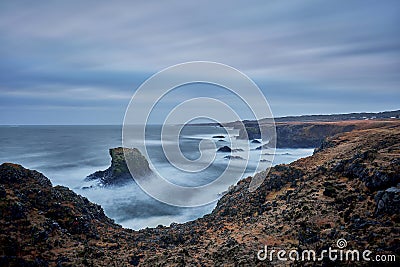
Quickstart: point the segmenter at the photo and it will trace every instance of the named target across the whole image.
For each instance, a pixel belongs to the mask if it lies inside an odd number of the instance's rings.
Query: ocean
[[[148,195],[138,186],[134,183],[126,186],[107,188],[95,187],[91,189],[81,189],[87,184],[83,179],[88,175],[96,171],[107,169],[110,165],[109,148],[122,146],[122,126],[0,126],[0,163],[9,162],[20,164],[27,168],[37,170],[50,179],[53,184],[67,186],[75,192],[102,206],[106,214],[124,227],[138,229],[160,225],[169,225],[173,222],[181,223],[198,218],[212,211],[217,201],[198,207],[190,208],[178,207],[159,202]],[[200,186],[210,182],[223,172],[229,162],[224,153],[217,153],[213,163],[202,171],[195,174],[177,169],[169,163],[162,150],[160,138],[160,126],[148,126],[146,137],[146,143],[148,147],[148,154],[151,159],[152,167],[173,183],[188,186]],[[192,160],[198,159],[202,152],[198,148],[201,140],[208,140],[216,143],[217,147],[229,145],[229,141],[220,138],[216,139],[212,136],[221,135],[234,137],[238,132],[230,128],[227,133],[223,128],[211,126],[189,126],[182,129],[179,139],[179,146],[184,156]],[[313,149],[276,149],[272,165],[287,163],[312,154]],[[242,177],[253,174],[259,161],[250,159],[249,165]],[[259,144],[251,144],[251,154],[258,153],[255,149]]]

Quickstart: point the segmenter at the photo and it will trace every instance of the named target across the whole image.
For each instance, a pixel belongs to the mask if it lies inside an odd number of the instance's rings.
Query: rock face
[[[276,123],[276,148],[312,148],[319,147],[323,140],[328,137],[337,134],[351,131],[357,129],[366,129],[386,126],[398,123],[397,121],[364,121],[320,122],[292,122]],[[261,131],[268,137],[269,126],[261,124],[261,130],[260,132],[260,126],[255,122],[245,124],[245,128],[239,128],[239,139],[246,139],[246,131],[248,140],[261,138]]]
[[[291,148],[311,148],[318,147],[325,138],[329,136],[332,136],[338,133],[348,132],[352,131],[356,127],[353,125],[343,125],[321,124],[307,124],[284,124],[280,125],[278,124],[276,129],[277,133],[277,147],[282,148],[282,147]]]
[[[400,252],[400,216],[399,211],[400,189],[400,124],[364,130],[358,130],[328,138],[320,148],[311,156],[286,165],[277,165],[267,174],[261,186],[251,193],[248,188],[252,178],[248,177],[231,188],[221,198],[212,213],[196,220],[182,224],[172,224],[168,227],[147,228],[139,231],[124,229],[105,216],[102,208],[64,187],[52,187],[50,181],[39,173],[14,164],[1,164],[0,170],[0,266],[200,266],[269,266],[269,261],[259,262],[256,252],[265,246],[295,250],[336,248],[336,241],[341,238],[347,239],[347,249],[372,250],[371,256],[378,254],[394,255],[398,263]],[[332,262],[326,259],[315,264],[328,266],[369,265],[364,261],[340,261]],[[275,259],[270,265],[285,265],[291,262],[279,262]],[[303,262],[310,267],[314,262]]]
[[[128,160],[131,164],[131,169],[135,178],[143,177],[151,174],[152,172],[150,168],[149,169],[149,164],[145,157],[141,154],[139,150],[135,148],[132,149],[119,147],[117,148],[113,148],[109,150],[111,158],[111,166],[107,169],[103,171],[98,171],[86,177],[86,181],[98,180],[101,185],[109,186],[110,185],[121,185],[132,181],[132,176],[129,170],[125,160],[125,153]]]
[[[86,265],[83,257],[92,258],[105,253],[98,248],[94,249],[86,240],[100,243],[108,229],[118,229],[122,228],[106,216],[100,206],[92,203],[65,187],[61,186],[52,187],[51,182],[39,172],[28,170],[19,165],[9,163],[5,163],[0,166],[0,186],[6,193],[0,197],[0,266],[30,266],[67,265],[71,266]],[[59,254],[57,250],[63,251]]]

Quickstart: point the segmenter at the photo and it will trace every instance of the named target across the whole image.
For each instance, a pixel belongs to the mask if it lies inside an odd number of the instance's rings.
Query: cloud
[[[0,58],[0,97],[8,97],[11,89],[16,92],[13,96],[34,94],[37,88],[52,88],[67,96],[75,90],[99,90],[99,95],[110,96],[110,101],[123,98],[153,73],[171,65],[191,60],[210,60],[232,65],[258,81],[263,88],[272,83],[297,85],[297,94],[313,99],[312,91],[318,89],[317,98],[335,93],[356,95],[362,93],[375,96],[365,100],[371,104],[378,100],[392,108],[393,101],[387,100],[388,95],[393,99],[399,98],[400,70],[400,42],[399,17],[400,5],[397,0],[378,3],[371,1],[347,1],[319,2],[302,0],[291,3],[280,1],[257,1],[250,4],[245,1],[204,1],[200,4],[179,1],[157,2],[133,1],[121,1],[116,4],[105,1],[55,1],[43,1],[33,4],[29,1],[1,1],[0,6]],[[289,106],[297,100],[287,93],[295,90],[283,87],[276,101],[286,100]],[[351,106],[336,102],[344,111],[361,106],[355,99]],[[46,98],[58,95],[52,91]],[[97,99],[85,99],[88,103]]]

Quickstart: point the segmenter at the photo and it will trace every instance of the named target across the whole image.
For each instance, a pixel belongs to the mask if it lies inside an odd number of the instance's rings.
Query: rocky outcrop
[[[85,259],[93,258],[97,256],[104,259],[105,253],[101,248],[92,246],[93,242],[102,242],[108,229],[118,229],[122,228],[105,215],[101,207],[76,194],[68,188],[61,186],[52,187],[51,182],[39,172],[28,170],[19,165],[5,163],[0,166],[0,185],[4,192],[0,198],[0,266],[48,266],[65,265],[76,266],[85,264]],[[112,261],[106,260],[110,265]]]
[[[396,184],[398,185],[395,187],[391,187],[385,190],[381,191],[380,191],[375,195],[376,209],[376,213],[377,215],[382,214],[386,214],[384,213],[395,215],[395,214],[399,215],[400,213],[400,184]]]
[[[118,185],[122,185],[128,182],[132,182],[132,176],[130,171],[128,168],[125,157],[127,157],[134,178],[140,178],[152,174],[149,164],[146,158],[142,155],[138,149],[134,148],[133,149],[127,148],[117,147],[119,148],[113,148],[109,150],[111,158],[111,166],[107,169],[103,171],[98,171],[86,177],[86,181],[98,180],[99,184],[103,186]]]
[[[252,192],[248,190],[252,178],[248,177],[229,189],[221,198],[212,213],[196,220],[182,224],[172,224],[168,227],[162,226],[135,231],[121,228],[105,216],[102,209],[64,187],[52,187],[48,179],[39,173],[13,164],[0,165],[0,266],[212,266],[268,266],[268,261],[260,262],[257,258],[257,251],[268,245],[269,247],[301,250],[312,249],[320,251],[329,247],[335,248],[337,239],[346,238],[348,249],[367,250],[372,251],[371,257],[377,254],[394,255],[398,263],[400,252],[400,219],[399,208],[400,190],[395,174],[399,173],[400,145],[400,124],[340,134],[330,138],[311,156],[286,165],[278,165],[272,168],[269,173],[259,173],[266,178],[258,189]],[[341,261],[331,262],[326,259],[315,264],[328,266],[369,265],[364,261]],[[280,266],[290,263],[275,260],[270,264]],[[311,266],[315,262],[301,262]]]
[[[334,166],[333,170],[337,172],[345,174],[348,177],[357,178],[364,182],[366,187],[372,191],[374,191],[386,188],[397,185],[400,181],[400,159],[394,159],[388,167],[387,165],[385,169],[377,168],[371,164],[378,155],[377,150],[373,149],[374,150],[368,150],[361,153],[357,153],[352,157],[348,159],[341,160]]]

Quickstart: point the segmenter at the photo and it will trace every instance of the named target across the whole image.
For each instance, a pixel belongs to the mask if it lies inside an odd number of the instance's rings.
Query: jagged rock
[[[99,240],[98,229],[121,229],[112,220],[106,217],[101,207],[76,194],[67,188],[62,186],[52,187],[51,182],[39,172],[28,170],[19,165],[6,163],[0,166],[0,184],[8,193],[0,201],[0,223],[1,227],[0,236],[0,250],[2,254],[0,258],[0,266],[55,266],[59,257],[69,255],[74,259],[74,266],[81,265],[77,260],[81,252],[80,247],[87,240]],[[49,259],[49,255],[44,255],[47,250],[53,250],[54,259]],[[69,250],[62,249],[68,246],[75,249]],[[94,257],[93,253],[87,252],[87,256]],[[27,243],[21,240],[22,236],[27,239]],[[12,236],[16,237],[19,235],[18,239],[14,239]]]
[[[211,138],[216,138],[221,139],[222,137],[222,139],[226,137],[223,135],[216,135]]]
[[[375,159],[377,152],[375,148],[371,150],[367,150],[362,153],[355,153],[353,157],[349,158],[350,159],[341,160],[333,167],[333,171],[340,172],[344,173],[347,177],[357,178],[364,182],[366,187],[373,191],[379,190],[393,186],[400,182],[400,175],[398,171],[400,164],[391,164],[390,167],[385,170],[375,168],[371,168],[371,164],[365,164],[365,162],[370,163]]]
[[[127,165],[125,160],[125,156],[126,156],[130,165],[132,173],[135,178],[140,178],[152,174],[149,164],[147,160],[140,152],[137,148],[129,149],[131,148],[125,148],[119,147],[117,148],[113,148],[109,150],[111,158],[111,166],[106,170],[102,171],[98,171],[90,175],[85,178],[85,181],[98,180],[101,185],[109,186],[110,185],[122,185],[128,182],[133,181],[131,173]]]
[[[400,214],[400,185],[396,186],[398,187],[391,187],[383,191],[378,191],[375,197],[376,209],[375,214],[380,214],[384,212],[391,215],[394,214]]]

